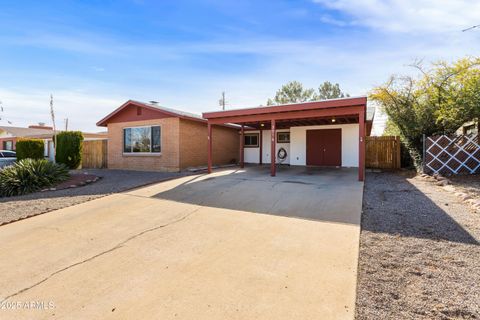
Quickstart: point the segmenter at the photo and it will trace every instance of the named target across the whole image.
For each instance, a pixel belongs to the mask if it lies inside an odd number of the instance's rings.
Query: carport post
[[[362,110],[359,113],[359,159],[358,180],[360,181],[364,181],[365,161],[365,136],[366,132],[365,127],[365,110],[362,106]]]
[[[262,160],[263,146],[263,132],[261,128],[260,127],[259,140],[259,164],[262,165],[263,159]]]
[[[244,126],[242,123],[241,127],[240,144],[240,167],[243,168],[244,168]]]
[[[207,125],[208,133],[208,173],[212,173],[212,126],[209,121]]]
[[[275,176],[276,174],[276,169],[275,164],[276,160],[275,153],[275,138],[276,132],[275,121],[273,118],[271,121],[271,176]]]

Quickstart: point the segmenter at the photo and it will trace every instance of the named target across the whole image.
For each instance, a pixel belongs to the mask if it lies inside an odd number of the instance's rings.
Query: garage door
[[[319,130],[307,130],[306,135],[306,145],[307,165],[318,166],[341,166],[341,129],[323,129]]]

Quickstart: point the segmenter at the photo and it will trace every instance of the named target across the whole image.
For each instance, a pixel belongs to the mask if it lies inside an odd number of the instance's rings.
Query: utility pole
[[[56,162],[56,157],[57,139],[56,128],[55,121],[55,117],[53,105],[53,96],[51,93],[50,100],[50,109],[51,117],[53,125],[54,134],[53,139],[54,137],[54,162]]]
[[[219,101],[219,104],[222,108],[222,110],[225,110],[226,101],[225,98],[225,91],[222,92],[222,97]]]
[[[68,131],[68,125],[69,119],[67,118],[64,119],[65,125],[65,131]]]

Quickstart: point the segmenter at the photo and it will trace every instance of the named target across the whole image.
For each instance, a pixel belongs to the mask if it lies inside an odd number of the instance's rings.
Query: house
[[[23,127],[4,126],[0,126],[0,149],[7,150],[15,150],[16,142],[18,139],[25,138],[29,137],[33,135],[42,135],[44,134],[49,135],[53,135],[53,128],[45,125],[44,123],[40,123],[37,125],[32,125],[27,128]]]
[[[43,123],[39,123],[38,125],[31,125],[27,128],[23,127],[0,126],[0,149],[7,150],[16,150],[16,142],[20,139],[24,138],[33,139],[40,139],[44,141],[44,156],[52,161],[54,156],[54,148],[53,139],[54,131],[52,127],[47,126]],[[107,138],[106,133],[91,133],[83,132],[84,140],[102,140]],[[62,131],[57,131],[57,133]]]
[[[456,134],[459,135],[464,135],[477,134],[479,133],[480,123],[477,121],[470,121],[463,124],[463,125],[456,130]]]
[[[215,155],[211,151],[216,138],[211,131],[219,125],[234,124],[241,126],[240,166],[246,163],[270,163],[271,175],[275,177],[277,164],[308,166],[358,167],[358,177],[360,181],[364,181],[365,145],[365,136],[370,134],[372,121],[366,119],[367,110],[367,97],[351,97],[347,98],[261,107],[202,113],[203,117],[208,120],[209,136],[209,172],[211,172],[211,165],[215,160]]]
[[[178,171],[191,167],[206,166],[208,157],[207,147],[208,143],[207,136],[207,121],[200,116],[182,111],[164,107],[155,102],[146,103],[129,100],[96,124],[108,128],[108,168],[115,169],[149,170],[170,171]],[[211,150],[215,155],[215,164],[220,164],[236,163],[239,158],[239,143],[238,128],[224,125],[216,127],[210,134],[216,138]]]

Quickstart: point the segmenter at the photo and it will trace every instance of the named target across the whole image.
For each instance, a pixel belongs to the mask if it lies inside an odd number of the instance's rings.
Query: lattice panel
[[[475,134],[471,135],[449,136],[445,135],[428,137],[425,142],[425,164],[424,171],[429,174],[438,173],[445,175],[458,174],[472,174],[480,172],[480,152],[479,135]]]

